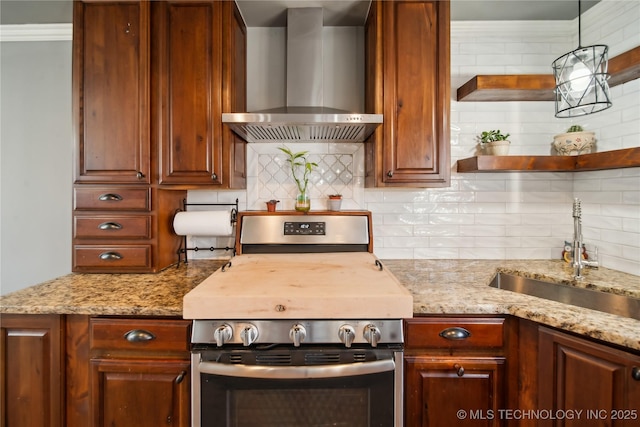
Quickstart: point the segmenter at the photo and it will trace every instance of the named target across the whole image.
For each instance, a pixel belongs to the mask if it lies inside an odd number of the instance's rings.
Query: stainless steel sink
[[[538,280],[499,272],[488,286],[529,295],[563,303],[640,320],[640,299],[629,296],[620,295],[588,289]]]

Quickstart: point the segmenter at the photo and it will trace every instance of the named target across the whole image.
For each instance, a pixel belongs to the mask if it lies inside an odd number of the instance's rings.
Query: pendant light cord
[[[578,0],[578,49],[582,48],[581,41],[581,0]]]

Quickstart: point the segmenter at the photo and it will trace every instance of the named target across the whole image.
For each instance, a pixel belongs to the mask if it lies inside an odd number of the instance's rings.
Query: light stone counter
[[[640,297],[640,277],[603,268],[597,270],[585,269],[585,280],[577,284],[572,283],[572,271],[567,263],[553,260],[385,260],[384,264],[414,296],[414,314],[451,314],[455,315],[478,314],[509,314],[630,348],[640,351],[640,321],[493,288],[487,286],[498,271],[589,288],[598,288],[604,291]],[[157,274],[71,274],[0,297],[0,313],[117,315],[182,316],[182,297],[222,265],[223,261],[208,261],[194,260],[178,268],[171,267]]]

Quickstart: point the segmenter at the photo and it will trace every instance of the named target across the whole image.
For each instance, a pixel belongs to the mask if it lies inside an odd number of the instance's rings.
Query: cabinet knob
[[[123,257],[120,253],[116,252],[104,252],[99,255],[100,260],[119,260],[123,258]]]
[[[461,377],[464,375],[465,371],[463,366],[459,364],[455,364],[454,367],[454,368],[456,371],[457,376]]]
[[[640,367],[636,366],[635,365],[632,369],[632,378],[637,381],[640,381]]]
[[[122,196],[118,194],[114,193],[107,193],[100,195],[98,198],[99,201],[119,201],[123,200]]]
[[[393,173],[390,169],[387,173],[387,177],[391,178],[392,176],[393,178]]]
[[[133,343],[136,342],[143,342],[150,341],[156,338],[154,334],[146,330],[139,329],[131,330],[124,334],[124,338],[128,341]]]
[[[211,179],[214,181],[216,181],[218,178],[217,174],[214,172],[213,174],[212,172]]]
[[[136,176],[138,179],[142,179],[145,178],[145,174],[141,173],[143,172],[138,171],[136,174]]]
[[[177,376],[175,380],[175,384],[180,384],[184,379],[187,373],[186,371],[181,371],[179,375]]]

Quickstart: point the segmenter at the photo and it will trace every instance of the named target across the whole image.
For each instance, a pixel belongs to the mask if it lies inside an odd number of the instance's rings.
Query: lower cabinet
[[[93,426],[133,426],[137,427],[178,426],[188,427],[190,423],[190,406],[189,379],[190,365],[188,361],[160,361],[141,359],[99,359],[91,361],[91,383]]]
[[[127,427],[190,426],[190,358],[189,347],[191,322],[183,319],[154,318],[92,317],[85,315],[1,314],[0,319],[2,335],[0,339],[0,427]]]
[[[632,353],[544,327],[539,327],[538,338],[538,404],[540,409],[560,416],[539,419],[538,426],[640,426],[640,353]]]
[[[422,317],[406,320],[405,336],[405,426],[410,427],[418,426],[431,427],[450,425],[463,426],[502,426],[498,411],[506,407],[509,383],[507,376],[508,344],[510,339],[507,321],[504,317],[472,317],[466,318]]]
[[[90,370],[91,420],[94,427],[120,426],[125,427],[155,427],[163,425],[185,427],[190,426],[190,376],[189,339],[191,322],[183,320],[108,318],[90,318]]]
[[[1,330],[0,345],[0,427],[61,427],[65,425],[63,408],[65,384],[64,378],[63,337],[62,329],[63,315],[35,315],[1,314],[0,319]]]

